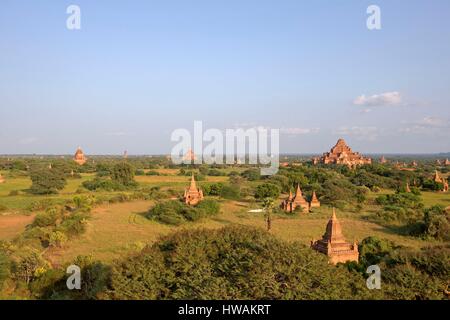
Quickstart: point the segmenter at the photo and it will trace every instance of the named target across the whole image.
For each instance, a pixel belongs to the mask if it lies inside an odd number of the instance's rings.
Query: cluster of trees
[[[379,265],[381,272],[382,288],[377,294],[377,298],[384,299],[419,300],[434,299],[446,299],[446,293],[448,282],[450,278],[450,247],[446,246],[441,246],[427,247],[418,251],[405,248],[398,246],[387,240],[379,239],[375,237],[368,237],[361,242],[359,246],[360,258],[359,264],[353,263],[347,263],[349,270],[357,270],[364,276],[368,266],[375,265]]]
[[[220,212],[220,205],[217,201],[206,199],[193,207],[176,200],[160,202],[150,209],[146,216],[149,219],[172,225],[180,225],[187,222],[197,221],[205,217],[216,215]]]
[[[121,191],[136,187],[137,183],[134,178],[135,176],[135,168],[130,164],[126,162],[120,162],[111,167],[103,167],[98,170],[97,177],[93,180],[83,182],[82,186],[87,189],[91,191],[103,190],[106,191]]]
[[[450,276],[450,248],[441,246],[415,251],[400,247],[391,242],[371,237],[364,239],[359,246],[361,261],[334,266],[329,264],[327,257],[301,244],[282,241],[259,229],[247,227],[231,226],[216,230],[186,230],[167,236],[156,243],[121,261],[106,265],[87,257],[79,257],[72,263],[82,268],[82,290],[67,290],[65,266],[55,269],[47,268],[35,254],[28,254],[26,260],[14,264],[0,248],[0,282],[12,272],[18,280],[26,282],[33,297],[40,299],[184,299],[260,299],[264,300],[279,299],[318,300],[337,299],[446,299],[447,282]],[[381,270],[381,290],[371,290],[366,287],[367,269],[371,265],[378,265]]]

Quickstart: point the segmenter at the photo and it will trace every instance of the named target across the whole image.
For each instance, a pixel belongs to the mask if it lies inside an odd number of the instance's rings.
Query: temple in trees
[[[346,165],[350,167],[372,163],[372,159],[363,157],[359,152],[353,152],[351,148],[347,145],[344,139],[339,139],[336,144],[331,150],[330,152],[324,153],[322,157],[313,158],[313,163],[316,164],[322,163],[323,164],[329,164]]]
[[[81,148],[79,147],[78,147],[76,152],[74,156],[74,160],[77,164],[82,165],[86,163],[87,161],[87,159],[84,154]]]
[[[448,192],[449,188],[449,186],[448,181],[440,176],[437,170],[436,169],[434,176],[433,175],[433,180],[437,183],[439,183],[443,185],[443,189],[442,192]]]
[[[315,191],[313,191],[310,203],[309,204],[310,211],[312,208],[316,208],[320,207],[320,202],[317,197]]]
[[[1,172],[0,175],[0,184],[4,183],[5,181],[4,177],[1,175]]]
[[[383,156],[382,156],[379,161],[380,164],[386,164],[387,163],[387,159]]]
[[[190,185],[188,188],[186,188],[184,193],[183,200],[186,204],[191,205],[195,205],[202,201],[204,199],[203,192],[200,188],[197,188],[195,179],[193,173],[192,175]]]
[[[288,199],[284,200],[281,205],[281,208],[285,211],[290,213],[294,212],[297,208],[301,208],[303,212],[309,212],[310,208],[310,203],[307,202],[303,196],[302,192],[300,188],[300,185],[298,183],[295,195],[295,197],[292,193],[292,191],[290,191]],[[320,207],[320,203],[315,195],[314,191],[313,196],[312,203],[314,199],[314,207]]]
[[[353,261],[358,262],[359,258],[358,246],[355,240],[353,244],[346,241],[342,233],[342,229],[340,223],[337,218],[334,207],[332,216],[327,225],[325,234],[323,235],[322,239],[316,241],[312,240],[311,243],[311,248],[317,251],[327,255],[329,258],[329,262],[333,264],[342,263],[349,261]]]

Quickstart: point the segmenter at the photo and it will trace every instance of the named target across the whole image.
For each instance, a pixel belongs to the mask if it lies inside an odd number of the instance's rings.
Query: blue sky
[[[192,129],[194,120],[202,120],[206,128],[226,128],[260,126],[281,129],[281,152],[296,153],[326,152],[340,137],[344,137],[354,149],[366,153],[428,153],[450,151],[450,4],[448,0],[418,1],[309,0],[269,1],[260,0],[194,1],[129,1],[83,0],[61,1],[3,0],[0,10],[0,153],[72,153],[79,144],[89,154],[119,154],[126,150],[131,154],[149,154],[168,153],[174,144],[170,140],[170,133],[177,128]],[[382,30],[369,31],[366,26],[367,8],[372,3],[381,7]],[[81,9],[81,30],[71,31],[66,28],[66,7],[76,3]]]

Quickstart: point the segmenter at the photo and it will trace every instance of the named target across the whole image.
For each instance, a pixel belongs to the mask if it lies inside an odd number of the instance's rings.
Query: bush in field
[[[88,256],[78,256],[71,264],[79,266],[81,270],[81,290],[67,290],[67,275],[64,269],[53,269],[47,270],[31,282],[30,287],[34,297],[39,299],[54,300],[83,300],[102,299],[105,295],[110,277],[110,268],[102,263],[94,260]]]
[[[111,177],[112,181],[113,181],[121,185],[129,187],[132,186],[136,186],[136,183],[134,179],[134,170],[133,166],[128,163],[125,162],[121,163],[115,164],[112,170]]]
[[[220,210],[219,204],[213,200],[204,200],[194,207],[189,206],[179,201],[174,200],[170,201],[157,203],[147,214],[147,218],[171,225],[178,225],[190,221],[196,221],[204,217],[205,217],[217,214]]]
[[[343,299],[366,298],[372,293],[365,287],[365,279],[357,272],[349,272],[346,268],[329,265],[326,256],[318,253],[305,246],[281,241],[264,231],[247,227],[228,227],[218,230],[194,230],[178,232],[143,250],[141,254],[130,258],[113,267],[108,295],[113,299],[219,299],[254,299],[258,300],[287,299]]]
[[[261,177],[260,170],[256,169],[248,169],[241,173],[241,176],[245,178],[249,181],[256,181],[261,179]]]
[[[58,219],[59,218],[61,217],[61,210],[55,207],[51,207],[53,208],[48,208],[45,212],[41,213],[38,213],[35,218],[32,225],[35,226],[40,227],[44,227],[55,226]]]
[[[224,185],[221,183],[214,183],[216,184],[206,185],[203,188],[203,190],[205,195],[216,196],[220,196]]]
[[[216,201],[208,199],[206,199],[199,203],[195,208],[196,210],[200,210],[203,211],[203,215],[206,216],[210,216],[218,214],[220,211],[220,204]]]
[[[103,190],[104,191],[121,191],[126,189],[126,187],[114,181],[109,179],[95,178],[94,180],[84,181],[81,185],[88,190],[93,191]]]
[[[420,196],[410,193],[398,193],[396,194],[392,194],[382,195],[376,198],[375,200],[377,204],[387,206],[396,206],[404,208],[419,209],[423,207]]]
[[[136,169],[135,172],[135,176],[143,176],[145,175],[145,171],[142,169]]]
[[[11,262],[7,253],[0,249],[0,291],[2,288],[3,282],[7,279],[9,278],[10,274]]]
[[[241,197],[241,189],[239,186],[235,185],[224,185],[221,190],[220,193],[220,197],[230,200],[239,200]]]
[[[74,212],[69,215],[64,217],[60,224],[57,226],[56,231],[59,231],[65,234],[69,238],[83,234],[86,230],[86,225],[89,218],[90,220],[90,214],[85,212]]]
[[[32,185],[29,191],[34,194],[55,194],[59,191],[63,189],[67,183],[66,178],[64,172],[55,168],[51,169],[45,168],[40,168],[34,170],[30,172],[30,177],[32,181]]]
[[[60,247],[65,243],[66,243],[68,239],[66,235],[63,233],[59,231],[55,231],[51,233],[49,239],[49,245],[53,247]]]
[[[424,211],[424,217],[425,233],[429,236],[439,240],[446,241],[450,241],[450,212],[446,210],[441,206],[434,206]]]
[[[279,197],[280,193],[280,187],[277,185],[270,183],[264,183],[257,186],[255,192],[255,198],[261,200],[267,198],[277,199]]]

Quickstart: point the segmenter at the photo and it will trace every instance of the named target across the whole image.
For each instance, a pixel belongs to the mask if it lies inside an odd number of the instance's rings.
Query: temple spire
[[[190,185],[190,189],[193,190],[197,190],[197,188],[195,178],[193,173],[192,173]]]

